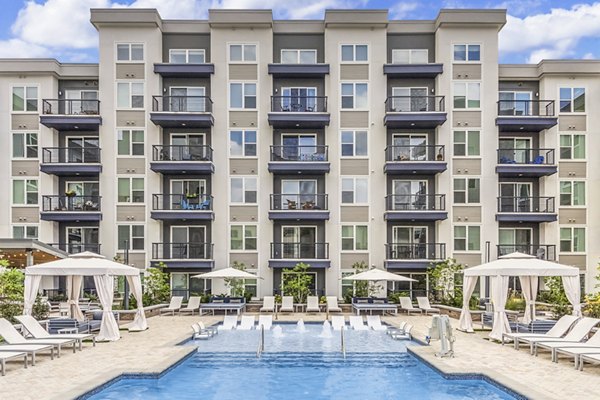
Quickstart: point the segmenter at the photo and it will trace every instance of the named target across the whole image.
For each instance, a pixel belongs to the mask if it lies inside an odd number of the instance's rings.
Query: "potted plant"
[[[198,194],[196,193],[188,193],[190,192],[186,193],[186,195],[185,195],[187,199],[194,199],[198,197]]]
[[[76,194],[75,190],[70,189],[72,190],[67,190],[65,193],[66,196],[69,197],[74,197]]]

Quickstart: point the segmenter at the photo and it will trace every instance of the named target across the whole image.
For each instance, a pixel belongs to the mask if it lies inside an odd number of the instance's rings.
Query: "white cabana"
[[[367,281],[411,281],[415,282],[417,280],[389,272],[381,269],[373,268],[373,269],[344,277],[340,278],[344,280]]]
[[[79,306],[78,301],[83,276],[93,276],[97,292],[103,311],[101,325],[97,340],[112,341],[120,339],[119,328],[112,312],[112,306],[114,291],[114,276],[125,276],[137,301],[137,312],[133,321],[128,327],[129,331],[139,331],[147,329],[147,325],[142,302],[142,289],[140,275],[140,271],[136,268],[109,260],[103,256],[92,252],[85,252],[73,255],[67,258],[25,268],[25,288],[24,315],[30,315],[37,295],[40,282],[42,276],[67,276],[67,295],[71,310],[71,317],[78,319],[83,319],[83,315]]]
[[[498,340],[502,340],[502,334],[511,332],[505,310],[508,292],[508,283],[511,276],[519,277],[526,303],[524,322],[528,323],[535,317],[535,302],[537,294],[539,277],[558,276],[562,277],[566,295],[573,307],[573,315],[581,315],[579,269],[577,268],[539,259],[533,256],[517,252],[502,256],[497,260],[464,270],[463,295],[463,306],[459,323],[459,329],[466,332],[473,332],[472,320],[469,310],[469,300],[474,290],[478,277],[487,276],[491,277],[491,299],[494,309],[494,318],[492,330],[489,337]]]

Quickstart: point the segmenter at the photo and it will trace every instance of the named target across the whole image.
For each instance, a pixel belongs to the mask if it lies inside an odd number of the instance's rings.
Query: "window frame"
[[[482,81],[464,81],[453,81],[452,88],[452,108],[456,110],[481,110],[482,96]],[[469,101],[473,100],[469,96],[469,85],[479,85],[479,97],[478,95],[479,107],[469,107]],[[465,85],[465,107],[456,107],[456,85]]]
[[[236,43],[227,43],[227,60],[229,64],[257,64],[259,59],[259,52],[258,43],[254,43],[248,42],[239,43],[235,42]],[[231,46],[241,46],[241,60],[233,60],[231,57]],[[253,46],[255,50],[254,49],[255,60],[245,60],[245,46]]]
[[[40,107],[40,89],[39,84],[26,84],[20,85],[16,84],[10,86],[10,113],[15,114],[38,114],[41,112]],[[23,110],[15,110],[14,99],[14,92],[15,88],[23,88]],[[33,98],[28,97],[27,94],[28,88],[36,88],[36,95],[35,99],[36,103],[36,110],[28,110],[28,100],[33,100]]]
[[[340,132],[340,158],[349,158],[353,159],[360,158],[369,158],[369,135],[367,129],[342,129]],[[357,134],[364,134],[366,147],[365,154],[357,154]],[[352,145],[352,155],[344,155],[344,145],[345,146]],[[344,142],[344,134],[350,133],[352,136],[352,142]]]
[[[11,237],[14,239],[32,239],[39,240],[39,225],[38,223],[32,224],[23,223],[19,223],[17,224],[12,224],[11,227]],[[15,237],[15,231],[14,233],[15,228],[23,228],[23,236],[21,237]],[[27,231],[28,228],[34,228],[36,231],[35,237],[32,237],[28,236]]]
[[[481,205],[481,177],[477,176],[462,176],[460,177],[454,177],[452,183],[452,200],[453,204],[477,205]],[[478,181],[479,201],[475,202],[470,202],[469,189],[469,183],[471,180]],[[460,202],[456,201],[456,192],[465,192],[465,202]],[[457,190],[455,186],[457,180],[461,180],[465,182],[465,189]]]
[[[340,239],[341,237],[340,246],[340,251],[346,253],[352,253],[365,252],[369,251],[369,224],[342,224],[340,231]],[[365,229],[367,234],[366,239],[366,248],[357,248],[357,242],[358,244],[357,235],[357,228]],[[352,241],[352,249],[344,249],[344,241],[349,239],[353,240]],[[352,233],[351,232],[351,236],[344,236],[344,228],[350,228]]]
[[[581,161],[585,162],[587,158],[587,149],[586,136],[588,136],[584,134],[568,133],[559,133],[558,150],[559,156],[559,160],[567,160],[577,162],[581,162]],[[575,143],[575,136],[581,137],[583,140],[583,150],[584,156],[581,158],[574,158]],[[570,158],[562,158],[562,149],[568,147],[562,146],[561,141],[562,137],[570,137],[569,149],[571,156]]]
[[[40,207],[40,196],[39,177],[19,177],[11,179],[11,206],[24,207]],[[23,181],[23,203],[16,203],[15,200],[15,185],[14,187],[16,181]],[[29,193],[37,193],[35,203],[29,203],[27,199]],[[36,192],[28,191],[28,182],[35,182],[36,186]]]
[[[318,64],[318,54],[317,49],[281,49],[280,52],[280,64],[307,65],[311,65]],[[300,62],[301,58],[300,56],[301,52],[309,52],[314,53],[314,62],[312,63],[302,63]],[[296,58],[297,62],[295,63],[283,63],[283,53],[285,52],[295,52],[296,54]]]
[[[453,251],[463,253],[481,253],[481,225],[466,224],[453,225]],[[479,230],[479,240],[477,248],[469,248],[471,236],[471,229],[475,229]],[[465,228],[465,237],[457,237],[456,232],[456,228]],[[465,244],[464,249],[457,249],[456,242],[458,240],[464,240]]]
[[[117,132],[117,138],[116,142],[117,146],[116,157],[121,158],[127,157],[142,158],[146,158],[146,134],[145,129],[131,128],[116,128]],[[124,139],[119,139],[125,132],[129,132],[129,137],[128,154],[119,154],[119,142]],[[133,131],[138,131],[142,133],[143,137],[143,142],[134,142],[133,137]],[[133,154],[133,148],[134,144],[142,144],[143,154]]]
[[[369,181],[368,176],[340,176],[340,204],[343,206],[360,206],[369,205],[369,194],[368,196]],[[367,191],[366,189],[364,202],[357,202],[357,198],[356,194],[357,190],[357,180],[362,180],[366,181]],[[344,182],[349,180],[353,181],[352,182],[352,202],[344,202],[343,198],[344,188]]]
[[[229,81],[228,90],[228,104],[229,110],[258,110],[258,81]],[[232,107],[232,92],[231,87],[236,84],[240,84],[242,89],[241,94],[241,101],[242,107]],[[251,96],[246,96],[246,85],[255,85],[255,92],[254,96],[255,102],[255,107],[253,108],[246,107],[246,98]]]
[[[10,139],[11,141],[11,159],[16,160],[39,160],[40,158],[39,131],[34,132],[30,131],[11,131]],[[23,146],[22,150],[23,156],[14,156],[15,144],[15,136],[18,135],[23,136],[23,141],[22,139]],[[27,143],[28,138],[33,135],[35,135],[36,139],[35,149],[36,155],[35,157],[27,157],[28,149],[33,146]]]
[[[259,234],[258,232],[259,228],[258,224],[249,224],[239,223],[241,224],[234,223],[229,226],[229,249],[231,252],[250,253],[258,253],[258,240]],[[232,234],[235,228],[241,228],[241,237],[237,240],[241,241],[241,248],[233,248],[233,239]],[[255,231],[255,236],[246,236],[246,231],[247,227],[253,227]],[[255,249],[248,248],[247,240],[254,240]]]
[[[120,80],[115,81],[115,110],[144,110],[146,105],[146,86],[144,80],[126,80],[128,81]],[[128,91],[127,95],[128,101],[128,105],[123,107],[119,105],[119,85],[128,85]],[[134,96],[132,88],[134,84],[138,84],[142,85],[142,95],[137,94]],[[142,97],[142,107],[133,107],[133,96]]]
[[[481,130],[459,129],[453,129],[452,134],[452,148],[453,156],[459,158],[472,158],[476,157],[481,158]],[[475,133],[479,136],[478,141],[478,149],[477,154],[469,154],[470,142],[470,134]],[[464,132],[465,136],[465,142],[456,142],[456,132]],[[460,145],[464,145],[465,155],[460,155],[456,153],[456,144]]]
[[[230,205],[255,205],[259,203],[259,199],[258,194],[259,196],[258,183],[258,175],[236,175],[234,176],[230,176],[229,189],[229,193]],[[246,193],[251,191],[246,190],[247,186],[246,180],[250,179],[255,179],[255,184],[256,202],[246,202]],[[238,179],[242,179],[242,201],[240,202],[234,201],[232,196],[233,192],[233,181]]]
[[[118,176],[116,181],[117,187],[116,191],[117,195],[117,199],[116,204],[144,204],[146,200],[146,187],[145,176]],[[119,182],[124,179],[129,180],[129,193],[128,195],[129,201],[122,201],[118,198],[120,197],[119,190]],[[133,180],[141,180],[143,184],[143,195],[141,201],[133,201],[134,197]],[[135,192],[139,192],[139,190],[135,190]]]
[[[559,188],[558,192],[559,202],[559,207],[580,208],[585,208],[587,204],[587,189],[586,180],[576,179],[560,179],[559,182]],[[583,204],[574,204],[575,190],[574,192],[575,184],[583,184]],[[563,193],[563,183],[570,183],[570,193]],[[562,204],[562,198],[563,194],[568,195],[570,199],[569,204]]]
[[[146,246],[146,228],[144,224],[125,224],[117,223],[116,247],[117,251],[125,251],[141,253],[145,252]],[[128,235],[127,239],[128,241],[129,249],[121,248],[119,238],[119,229],[124,227],[128,228]],[[134,239],[141,239],[143,245],[141,249],[133,247]],[[141,227],[142,233],[143,236],[134,236],[133,227]]]
[[[347,110],[352,111],[362,111],[369,110],[369,81],[340,81],[340,110],[343,111]],[[357,91],[356,89],[357,85],[366,85],[366,92],[365,107],[357,107]],[[352,95],[343,95],[343,89],[344,85],[352,85]],[[343,101],[345,97],[352,97],[352,107],[350,108],[343,106]]]
[[[452,63],[464,63],[477,64],[481,64],[483,49],[482,43],[463,43],[452,43]],[[455,60],[455,46],[465,46],[465,60]],[[479,46],[479,60],[469,60],[469,46]]]
[[[423,64],[425,63],[415,63],[412,61],[413,57],[413,53],[417,51],[423,52],[423,50],[426,54],[427,61],[425,64],[429,64],[429,49],[392,49],[391,52],[391,64],[398,65],[408,65],[413,64],[420,65],[418,64]],[[408,63],[402,63],[394,61],[395,59],[394,55],[398,53],[399,52],[407,52],[408,54]]]
[[[228,148],[230,158],[258,158],[258,133],[257,129],[249,129],[243,128],[241,129],[229,129],[228,132],[229,146],[229,150]],[[240,132],[242,141],[241,144],[241,154],[232,154],[232,145],[231,135],[235,132]],[[252,145],[253,143],[255,148],[254,155],[246,155],[246,145]],[[254,132],[255,138],[255,142],[247,142],[246,137],[246,132]]]
[[[585,226],[561,226],[559,229],[559,254],[586,254],[588,246],[587,245],[587,231]],[[583,243],[583,249],[575,251],[574,237],[575,229],[583,231],[584,238]],[[568,242],[569,240],[569,250],[563,250],[562,246],[564,241],[565,241],[562,237],[562,232],[566,230],[570,231]]]
[[[145,43],[141,42],[115,42],[115,64],[126,63],[145,63],[146,48]],[[142,60],[132,60],[132,45],[138,45],[142,47]],[[123,45],[128,46],[128,60],[119,60],[119,46]]]
[[[183,64],[181,63],[173,63],[172,60],[172,52],[174,51],[185,52],[185,64],[199,65],[206,64],[206,51],[207,50],[198,48],[196,49],[192,49],[188,48],[184,49],[178,48],[172,48],[174,49],[169,49],[169,64]],[[190,63],[189,60],[190,56],[190,52],[194,52],[195,51],[201,52],[203,58],[203,62],[201,63]]]
[[[339,47],[339,56],[340,64],[365,64],[369,63],[370,57],[369,50],[369,46],[370,47],[368,43],[341,43]],[[362,46],[366,47],[366,60],[357,60],[356,57],[357,53],[356,49],[358,46]],[[352,46],[352,60],[343,60],[343,48],[347,46]]]
[[[583,86],[578,87],[568,86],[559,86],[558,89],[558,114],[566,114],[573,115],[571,114],[580,115],[584,115],[586,112],[586,106],[587,98],[586,100],[587,87]],[[575,96],[574,95],[575,90],[579,90],[579,88],[583,90],[584,101],[583,105],[585,109],[582,111],[574,111]],[[563,100],[561,96],[561,91],[564,89],[569,89],[570,91],[569,107],[569,111],[562,111],[561,103],[567,100]]]

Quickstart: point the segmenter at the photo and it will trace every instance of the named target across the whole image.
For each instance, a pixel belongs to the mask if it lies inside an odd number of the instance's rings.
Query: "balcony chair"
[[[532,164],[543,164],[544,162],[544,156],[537,156],[532,162]]]
[[[297,209],[297,205],[296,201],[291,201],[293,200],[286,199],[287,203],[287,209],[289,210],[293,210]]]
[[[197,209],[206,210],[210,210],[211,202],[211,200],[210,199],[206,199],[201,203],[197,205]]]

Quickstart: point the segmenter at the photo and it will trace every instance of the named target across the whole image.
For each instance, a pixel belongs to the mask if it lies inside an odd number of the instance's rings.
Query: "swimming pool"
[[[307,324],[304,332],[298,331],[295,325],[283,325],[281,330],[266,332],[265,337],[265,352],[257,359],[256,352],[260,336],[258,331],[240,331],[222,332],[212,340],[187,342],[186,346],[198,346],[198,351],[160,377],[142,376],[120,378],[85,398],[90,399],[221,399],[319,399],[434,399],[455,400],[478,399],[503,400],[517,398],[482,379],[448,379],[408,352],[406,342],[392,340],[385,332],[363,331],[346,331],[345,336],[347,348],[346,358],[341,354],[339,331],[322,338],[321,326]]]

